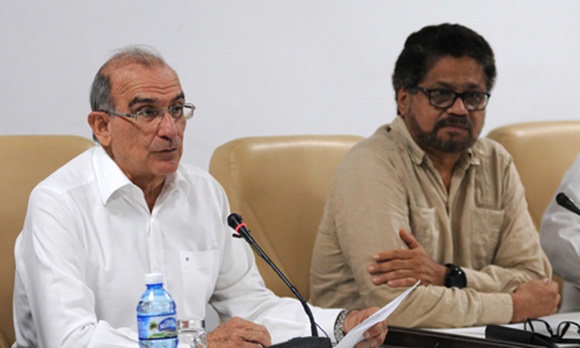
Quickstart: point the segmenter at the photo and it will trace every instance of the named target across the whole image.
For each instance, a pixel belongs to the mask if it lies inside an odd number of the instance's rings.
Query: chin
[[[153,170],[157,175],[166,176],[174,173],[177,171],[179,162],[175,161],[176,162],[156,164],[158,165],[156,165],[154,170]]]

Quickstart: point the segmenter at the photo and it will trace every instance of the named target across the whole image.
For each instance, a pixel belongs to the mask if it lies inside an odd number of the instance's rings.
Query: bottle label
[[[177,324],[174,313],[170,315],[152,316],[138,315],[137,319],[138,321],[138,334],[140,340],[144,340],[173,338],[177,337]]]

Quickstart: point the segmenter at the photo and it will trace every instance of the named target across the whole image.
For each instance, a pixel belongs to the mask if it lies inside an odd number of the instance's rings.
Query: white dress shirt
[[[551,263],[555,273],[564,278],[563,294],[560,312],[580,311],[580,217],[557,204],[554,198],[552,199],[542,218],[540,237],[541,244]],[[565,174],[559,187],[554,196],[559,192],[563,192],[576,202],[580,202],[580,155],[575,161],[572,166]]]
[[[212,304],[224,322],[236,315],[266,326],[272,336],[273,343],[299,336],[310,336],[310,325],[298,300],[278,298],[266,288],[256,267],[251,249],[242,239],[232,238],[232,231],[225,222],[230,209],[223,188],[206,172],[193,166],[181,165],[176,173],[168,177],[152,211],[148,208],[142,191],[129,180],[99,145],[75,158],[38,185],[31,194],[23,231],[17,239],[15,253],[17,268],[14,301],[17,347],[136,347],[136,305],[145,289],[144,274],[161,271],[165,277],[165,287],[177,303],[177,317],[205,317],[206,303]],[[333,340],[333,325],[339,310],[325,310],[313,307],[314,317]]]

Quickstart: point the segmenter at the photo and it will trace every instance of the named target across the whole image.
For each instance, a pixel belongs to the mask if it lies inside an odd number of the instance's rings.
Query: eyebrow
[[[151,98],[142,98],[137,96],[130,101],[128,106],[131,108],[135,105],[138,104],[152,104],[156,102],[158,100]],[[173,98],[172,103],[174,103],[177,101],[181,99],[185,99],[184,93],[182,92],[181,92]]]
[[[467,88],[463,91],[466,92],[468,91],[473,92],[483,92],[479,90],[483,87],[483,91],[486,92],[486,88],[475,83],[470,83],[466,86]],[[454,86],[450,83],[445,82],[441,81],[435,82],[435,86],[439,86],[431,89],[448,89],[454,91],[455,91]]]

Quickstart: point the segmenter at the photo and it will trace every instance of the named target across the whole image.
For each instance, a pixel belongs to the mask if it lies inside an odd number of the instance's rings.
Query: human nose
[[[164,114],[161,117],[161,118],[158,131],[160,136],[164,136],[170,138],[171,138],[175,137],[178,133],[178,125],[177,125],[175,120],[174,119],[168,111],[169,110],[164,110]]]
[[[450,107],[447,108],[448,113],[456,115],[466,115],[468,114],[468,110],[465,105],[465,103],[461,96],[457,95],[456,98]]]

